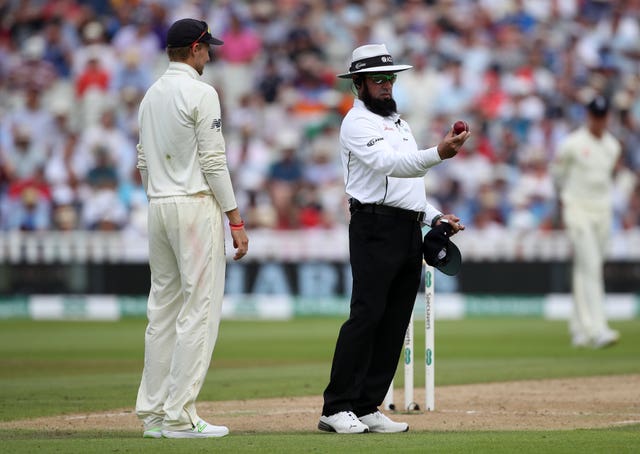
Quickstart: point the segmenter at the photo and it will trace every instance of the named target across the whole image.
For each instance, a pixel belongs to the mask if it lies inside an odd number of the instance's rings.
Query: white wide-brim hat
[[[338,74],[338,78],[352,78],[354,74],[383,72],[398,72],[413,68],[411,65],[394,65],[393,59],[389,52],[384,44],[370,44],[357,47],[352,54],[352,60],[348,73]]]

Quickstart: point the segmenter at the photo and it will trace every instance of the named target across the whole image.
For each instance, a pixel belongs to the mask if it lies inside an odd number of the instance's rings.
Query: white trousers
[[[573,206],[564,206],[564,220],[573,248],[572,280],[573,310],[569,322],[569,329],[574,338],[580,338],[594,340],[609,329],[604,310],[605,295],[603,269],[607,244],[611,229],[611,213],[599,211],[589,211]]]
[[[221,208],[212,196],[198,195],[155,199],[150,200],[148,217],[149,237],[149,260],[151,275],[151,284],[147,310],[148,324],[145,335],[145,353],[143,374],[137,397],[136,412],[147,428],[161,425],[176,430],[192,428],[198,420],[195,402],[203,384],[217,337],[221,313],[225,276],[224,234]]]

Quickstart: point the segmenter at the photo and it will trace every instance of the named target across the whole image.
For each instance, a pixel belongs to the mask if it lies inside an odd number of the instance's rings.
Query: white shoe
[[[162,438],[162,427],[160,426],[154,426],[156,427],[151,427],[143,431],[143,438]]]
[[[162,436],[166,438],[210,438],[223,437],[229,433],[229,429],[224,426],[216,426],[208,423],[201,419],[200,419],[193,428],[184,430],[170,430],[166,429],[162,430]]]
[[[379,411],[377,411],[361,417],[358,419],[368,426],[370,431],[376,433],[392,433],[407,432],[409,428],[408,424],[404,422],[395,422]]]
[[[608,329],[595,338],[593,342],[592,346],[597,349],[611,346],[615,344],[619,341],[620,335],[618,331],[614,330]]]
[[[345,434],[364,433],[369,432],[369,427],[361,422],[352,411],[343,411],[329,416],[321,416],[318,425],[318,429],[329,432],[333,432]]]
[[[574,335],[572,338],[572,346],[576,348],[584,348],[592,346],[590,340],[587,336],[583,335]]]

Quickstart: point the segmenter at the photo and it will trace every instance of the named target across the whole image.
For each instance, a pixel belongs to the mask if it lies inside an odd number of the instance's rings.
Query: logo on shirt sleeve
[[[381,137],[377,138],[375,138],[370,140],[367,144],[367,147],[371,147],[372,146],[376,143],[385,139]]]
[[[212,123],[209,129],[214,129],[219,132],[220,131],[222,126],[222,122],[221,118],[217,118],[212,121]]]

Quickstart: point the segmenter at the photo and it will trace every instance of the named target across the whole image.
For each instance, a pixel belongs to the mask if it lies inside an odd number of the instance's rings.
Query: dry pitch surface
[[[394,419],[408,421],[411,431],[525,430],[562,430],[613,427],[640,423],[640,375],[616,376],[542,380],[436,387],[436,411],[394,415]],[[198,407],[200,416],[211,423],[227,425],[233,433],[288,432],[317,431],[316,427],[322,402],[321,396],[210,402],[199,402]],[[130,430],[141,426],[131,408],[105,412],[44,417],[26,421],[13,421],[0,423],[0,428],[44,427],[48,430],[80,431],[87,430]],[[424,390],[417,389],[414,395],[418,403],[424,404]],[[396,403],[405,401],[400,390],[396,390]]]

